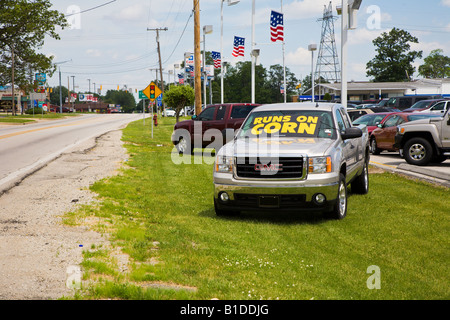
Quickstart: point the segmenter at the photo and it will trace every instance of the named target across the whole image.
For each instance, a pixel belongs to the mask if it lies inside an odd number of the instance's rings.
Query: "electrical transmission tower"
[[[334,28],[334,21],[338,18],[332,14],[332,4],[330,0],[328,8],[324,6],[323,18],[317,20],[322,22],[322,29],[320,46],[319,48],[315,74],[315,79],[320,83],[322,79],[327,82],[340,82],[341,79],[340,70],[336,46]]]

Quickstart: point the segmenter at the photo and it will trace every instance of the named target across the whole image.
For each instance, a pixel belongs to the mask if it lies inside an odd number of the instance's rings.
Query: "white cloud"
[[[328,7],[330,0],[309,0],[297,1],[298,0],[283,6],[283,11],[285,14],[286,19],[298,19],[316,17],[320,17],[324,10],[324,6]],[[337,15],[335,9],[336,8],[336,4],[340,5],[340,1],[334,0],[336,1],[332,1],[333,14]]]
[[[442,5],[449,7],[450,7],[450,0],[443,0],[441,1]]]
[[[285,58],[287,66],[288,65],[299,65],[303,66],[307,65],[311,66],[311,53],[308,49],[300,47],[294,52],[289,52],[287,53]]]
[[[98,57],[102,56],[101,51],[97,49],[88,49],[87,48],[86,53],[89,57]]]
[[[441,49],[445,51],[443,52],[449,52],[450,50],[450,44],[446,43],[442,43],[435,41],[431,42],[427,42],[419,41],[419,43],[411,43],[411,50],[422,51],[423,51],[423,58],[429,55],[431,51],[437,49]]]
[[[147,19],[148,15],[148,8],[144,7],[140,4],[134,4],[136,5],[127,6],[121,10],[116,12],[114,12],[110,15],[105,17],[110,19],[115,20],[122,22],[130,22],[143,21]]]

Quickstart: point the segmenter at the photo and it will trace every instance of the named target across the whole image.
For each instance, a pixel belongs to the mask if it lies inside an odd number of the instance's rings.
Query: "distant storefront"
[[[399,96],[420,95],[439,95],[450,98],[450,79],[421,79],[409,82],[360,82],[352,81],[347,83],[347,89],[348,101],[362,101],[366,100],[387,98]],[[315,99],[322,100],[326,94],[333,100],[340,100],[341,95],[340,91],[341,87],[341,83],[323,83],[315,85]],[[311,88],[302,95],[292,97],[294,101],[311,100]]]

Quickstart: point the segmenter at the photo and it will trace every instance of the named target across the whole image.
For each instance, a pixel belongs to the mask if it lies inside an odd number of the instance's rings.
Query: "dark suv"
[[[235,130],[239,129],[245,119],[251,110],[260,104],[240,103],[229,103],[227,104],[208,105],[199,115],[193,115],[191,120],[182,121],[175,124],[172,136],[172,141],[177,148],[179,153],[184,153],[191,154],[194,148],[204,148],[216,141],[217,146],[221,146],[225,142],[226,130],[231,129]],[[223,140],[217,142],[217,133],[220,133]],[[211,131],[207,132],[210,129],[216,129]]]
[[[387,101],[386,107],[392,107],[396,108],[400,110],[404,110],[409,108],[414,104],[419,101],[424,100],[436,99],[440,99],[443,97],[440,95],[416,95],[412,96],[408,96],[392,97]]]

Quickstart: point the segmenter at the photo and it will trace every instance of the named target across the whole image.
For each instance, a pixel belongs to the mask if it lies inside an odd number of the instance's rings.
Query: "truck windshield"
[[[336,139],[336,131],[332,119],[332,115],[329,111],[311,110],[278,110],[276,111],[261,111],[251,113],[242,126],[238,138],[249,138],[272,137],[297,137],[320,138]]]

